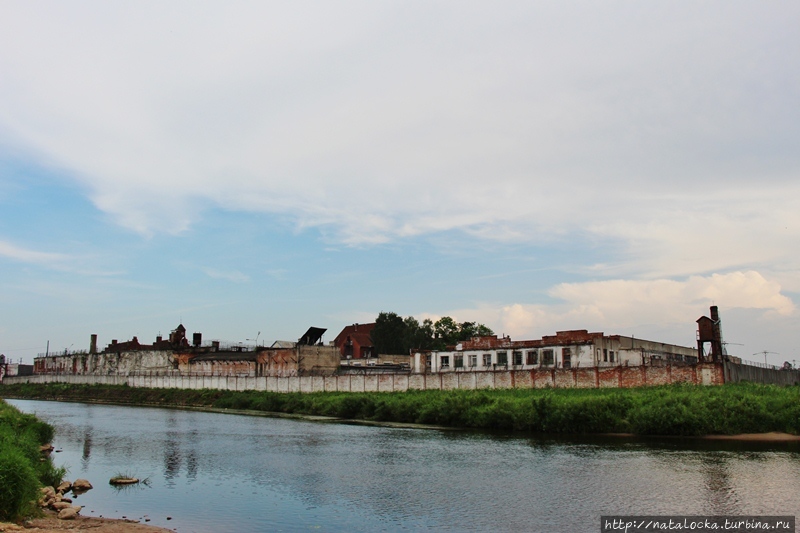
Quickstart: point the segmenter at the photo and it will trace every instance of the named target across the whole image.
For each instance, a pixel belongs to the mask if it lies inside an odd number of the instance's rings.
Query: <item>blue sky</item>
[[[296,339],[311,325],[328,328],[328,341],[346,324],[371,321],[382,310],[413,316],[478,321],[519,340],[567,329],[587,329],[688,345],[695,344],[695,320],[719,304],[729,351],[753,360],[765,349],[772,364],[800,358],[798,299],[800,295],[800,105],[800,7],[780,2],[563,3],[507,2],[501,10],[484,2],[265,2],[77,3],[9,1],[0,6],[0,353],[29,362],[38,351],[86,348],[93,332],[103,346],[112,339],[149,341],[182,323],[207,338],[229,341]]]

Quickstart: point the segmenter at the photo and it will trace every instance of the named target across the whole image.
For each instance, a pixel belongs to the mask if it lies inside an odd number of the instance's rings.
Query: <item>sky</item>
[[[519,341],[570,329],[583,329],[696,347],[696,320],[718,304],[728,353],[777,365],[800,357],[800,7],[794,2],[630,2],[397,2],[391,1],[137,2],[4,0],[0,7],[0,351],[13,361],[31,362],[37,352],[87,349],[93,332],[102,348],[113,339],[149,342],[182,324],[205,339],[248,343],[298,339],[310,325],[325,328],[328,342],[347,324],[372,322],[379,312],[480,322]]]

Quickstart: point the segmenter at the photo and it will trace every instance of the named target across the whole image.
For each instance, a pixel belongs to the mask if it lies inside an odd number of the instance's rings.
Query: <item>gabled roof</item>
[[[342,346],[348,337],[354,342],[361,346],[373,346],[373,343],[371,339],[371,332],[375,325],[375,323],[369,323],[365,324],[355,324],[345,327],[334,340],[334,345],[338,346]]]

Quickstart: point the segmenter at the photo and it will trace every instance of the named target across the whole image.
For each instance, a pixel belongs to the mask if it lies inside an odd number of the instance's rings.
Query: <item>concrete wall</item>
[[[751,365],[739,364],[728,361],[724,363],[725,381],[734,383],[745,381],[765,384],[788,385],[796,385],[800,384],[800,370],[783,370]]]
[[[127,351],[118,353],[106,352],[98,354],[89,354],[85,353],[61,355],[52,355],[45,357],[38,357],[34,359],[36,373],[69,373],[79,375],[91,374],[98,375],[109,375],[113,374],[126,375],[136,371],[167,371],[173,369],[173,355],[172,351],[156,350],[142,350],[138,351]]]
[[[703,385],[723,384],[723,364],[706,363],[688,367],[683,366],[630,367],[496,371],[456,372],[433,374],[379,374],[367,375],[258,377],[248,376],[216,376],[186,375],[176,371],[134,373],[128,376],[105,375],[48,374],[5,378],[4,383],[49,383],[53,382],[79,384],[126,384],[133,387],[238,390],[257,390],[279,392],[310,392],[333,391],[360,392],[400,392],[412,389],[425,390],[477,389],[488,388],[560,388],[633,387],[666,384],[683,381]],[[799,372],[773,371],[793,375],[796,380]],[[738,368],[738,377],[746,372]]]

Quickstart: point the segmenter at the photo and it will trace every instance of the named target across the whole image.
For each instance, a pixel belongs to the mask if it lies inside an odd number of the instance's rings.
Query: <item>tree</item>
[[[438,350],[443,350],[446,346],[454,344],[458,341],[458,338],[460,329],[458,324],[450,316],[445,316],[436,321],[434,325],[434,338],[435,336],[434,348]]]
[[[408,351],[407,343],[406,324],[402,317],[392,312],[385,312],[381,311],[376,319],[375,324],[371,332],[371,339],[377,355],[384,354],[396,355],[400,354],[407,355]]]
[[[477,336],[494,335],[493,331],[484,325],[473,322],[464,322],[460,324],[450,317],[446,316],[439,319],[435,323],[429,319],[424,319],[421,325],[412,315],[404,318],[393,312],[381,312],[377,317],[371,335],[372,342],[378,355],[407,355],[414,350],[443,350],[448,346],[454,345],[461,341]]]

